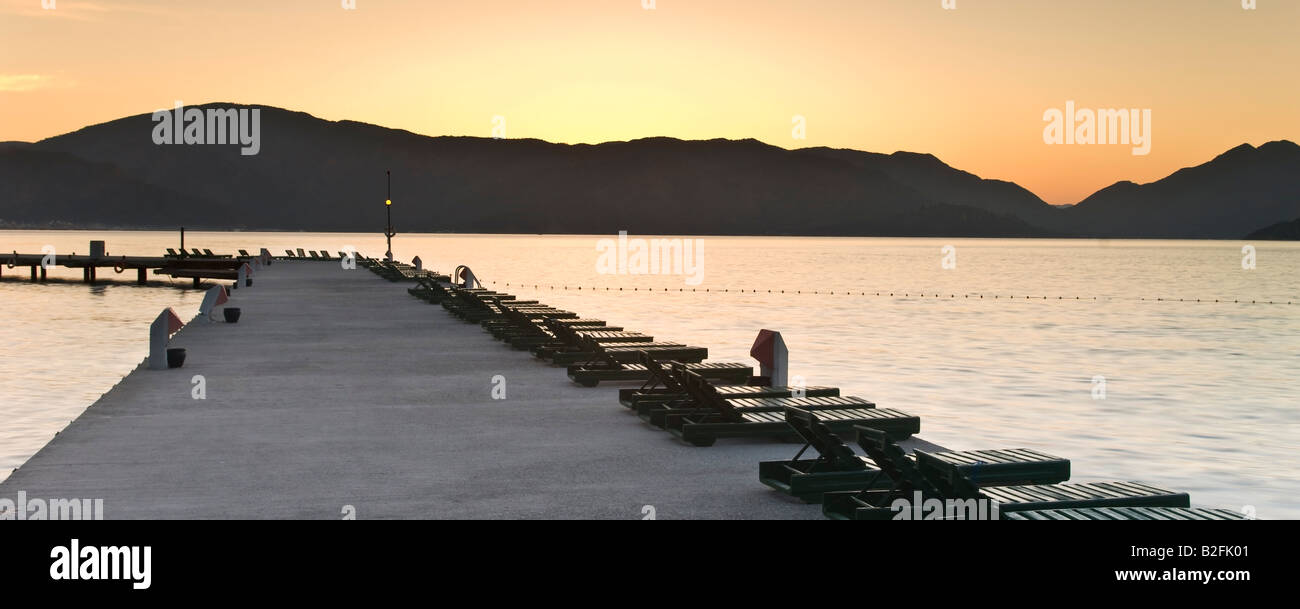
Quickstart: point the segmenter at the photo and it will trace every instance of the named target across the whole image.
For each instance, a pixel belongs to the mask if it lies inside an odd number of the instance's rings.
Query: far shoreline
[[[1228,238],[1214,237],[1185,237],[1065,235],[1015,236],[918,235],[910,234],[886,235],[812,234],[686,234],[642,233],[628,230],[629,235],[656,237],[695,238],[766,238],[857,239],[950,239],[1074,241],[1202,241],[1229,242],[1257,241],[1280,242],[1300,242],[1300,239],[1249,237]],[[335,234],[360,235],[374,233],[382,235],[382,231],[352,231],[260,228],[254,229],[226,227],[214,228],[186,226],[186,233],[242,233],[259,234],[268,233]],[[116,232],[177,232],[180,227],[38,227],[0,226],[0,232],[19,231],[35,232],[48,231],[83,232],[103,231]],[[402,233],[398,235],[443,235],[495,237],[512,236],[533,237],[537,236],[556,237],[608,237],[611,233],[558,233],[502,232],[498,233],[439,231],[417,231]]]

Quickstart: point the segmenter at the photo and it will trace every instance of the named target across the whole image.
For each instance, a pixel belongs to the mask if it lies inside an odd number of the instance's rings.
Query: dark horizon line
[[[1059,235],[1051,236],[972,236],[950,235],[818,235],[796,234],[717,234],[699,233],[687,234],[637,233],[628,230],[628,237],[666,237],[753,238],[774,237],[779,238],[888,239],[951,239],[1086,240],[1109,241],[1113,240],[1132,241],[1221,241],[1228,242],[1247,241],[1295,241],[1291,239],[1274,239],[1238,237],[1172,237],[1126,236]],[[217,228],[186,225],[185,232],[244,233],[315,233],[365,235],[373,233],[382,237],[383,231],[357,231],[259,228],[253,229],[231,227]],[[419,231],[396,234],[399,238],[403,235],[532,236],[609,237],[618,233],[492,232]],[[44,227],[36,228],[0,226],[0,231],[106,231],[129,232],[178,232],[181,227],[95,227],[89,228],[67,227]]]

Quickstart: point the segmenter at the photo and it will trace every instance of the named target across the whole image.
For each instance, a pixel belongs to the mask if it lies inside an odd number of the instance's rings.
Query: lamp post
[[[393,259],[391,243],[391,239],[395,234],[392,224],[391,217],[391,171],[386,171],[388,186],[388,195],[386,199],[385,204],[387,215],[387,228],[386,230],[387,246],[386,258],[390,263]]]

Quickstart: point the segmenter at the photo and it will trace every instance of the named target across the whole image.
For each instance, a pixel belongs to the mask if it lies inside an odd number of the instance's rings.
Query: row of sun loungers
[[[752,365],[705,362],[709,350],[663,340],[501,292],[455,287],[431,277],[412,277],[417,284],[408,291],[466,321],[477,324],[513,348],[530,350],[537,357],[566,368],[566,373],[576,383],[592,387],[603,381],[637,381],[641,387],[619,389],[619,402],[652,427],[665,430],[689,444],[709,447],[722,437],[764,437],[804,444],[792,459],[759,463],[759,482],[782,493],[810,503],[820,503],[827,518],[851,520],[892,519],[898,516],[896,501],[938,500],[940,506],[996,504],[995,517],[1010,520],[1241,520],[1242,515],[1229,510],[1190,508],[1189,495],[1138,482],[1070,483],[1070,460],[1027,448],[964,451],[904,451],[898,442],[920,432],[919,417],[826,387],[772,387],[753,375]],[[397,265],[376,261],[371,270],[390,276]],[[856,441],[861,455],[845,442]],[[955,517],[941,510],[937,517]]]
[[[336,261],[348,256],[346,252],[339,251],[337,257],[332,257],[327,250],[311,251],[304,251],[301,247],[296,250],[284,249],[285,255],[281,259],[300,260],[313,260]],[[215,253],[209,249],[190,248],[190,252],[173,248],[166,248],[165,258],[231,258],[231,255]],[[244,249],[238,249],[239,258],[249,258],[255,256]]]
[[[282,250],[286,253],[281,259],[296,260],[336,261],[348,257],[347,252],[339,251],[337,257],[331,256],[328,250],[305,250],[298,247],[296,251],[289,249]]]
[[[1070,463],[1065,459],[1030,449],[927,452],[919,449],[908,455],[887,432],[859,424],[854,430],[862,456],[849,447],[817,411],[787,407],[784,417],[806,444],[792,460],[760,463],[760,481],[772,488],[805,501],[822,503],[823,513],[831,519],[854,520],[896,519],[905,507],[932,500],[943,509],[927,512],[926,518],[970,518],[970,512],[952,513],[952,506],[973,508],[981,502],[997,509],[985,514],[1008,520],[1241,520],[1245,516],[1230,510],[1191,508],[1189,495],[1140,482],[1128,481],[1069,483]],[[800,459],[810,447],[818,454],[815,458]]]
[[[653,337],[608,325],[602,320],[580,319],[576,313],[558,309],[533,301],[521,301],[512,295],[484,289],[471,289],[447,286],[438,281],[425,278],[417,280],[418,286],[407,290],[413,295],[442,306],[457,317],[480,325],[497,338],[518,349],[528,349],[539,357],[556,364],[565,365],[569,378],[584,386],[593,387],[603,381],[648,381],[653,373],[639,361],[641,352],[647,352],[658,358],[670,358],[689,363],[693,371],[712,380],[743,382],[753,375],[753,366],[735,363],[704,363],[708,353],[706,348],[665,341],[654,342]]]
[[[166,248],[166,253],[165,258],[231,258],[230,255],[215,254],[209,249],[204,249],[201,251],[197,248],[191,248],[191,253],[187,253],[183,249],[178,252],[175,248]]]
[[[406,282],[424,279],[432,281],[449,281],[449,277],[430,270],[417,269],[415,266],[399,262],[376,259],[358,257],[356,261],[359,265],[392,282]]]
[[[919,418],[896,410],[876,408],[870,401],[855,397],[840,397],[834,388],[815,388],[795,399],[794,389],[748,386],[739,392],[734,385],[714,385],[719,382],[744,383],[753,379],[753,366],[735,363],[705,363],[707,348],[655,340],[653,336],[612,327],[601,320],[579,320],[576,314],[491,290],[458,288],[423,279],[409,293],[441,306],[458,317],[477,324],[513,347],[532,351],[536,356],[567,367],[566,371],[572,380],[591,387],[602,381],[639,381],[655,400],[627,394],[628,399],[642,405],[642,416],[653,425],[672,433],[688,443],[707,447],[723,437],[773,437],[791,439],[796,437],[782,417],[783,409],[792,405],[816,409],[838,429],[848,430],[855,425],[871,425],[901,439],[919,431]]]

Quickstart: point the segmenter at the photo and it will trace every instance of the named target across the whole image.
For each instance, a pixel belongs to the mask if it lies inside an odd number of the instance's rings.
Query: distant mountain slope
[[[146,182],[213,201],[255,226],[325,230],[381,229],[384,169],[394,171],[395,224],[402,231],[561,232],[607,233],[625,229],[637,233],[875,235],[934,232],[921,218],[932,217],[934,208],[954,203],[921,191],[861,159],[785,150],[752,140],[685,141],[662,137],[594,145],[562,145],[533,140],[499,140],[463,137],[427,137],[350,121],[328,122],[295,112],[261,106],[262,144],[259,156],[242,157],[235,146],[156,146],[151,141],[152,120],[144,115],[118,120],[40,142],[36,147],[117,165]],[[1041,230],[1000,212],[983,213],[963,212],[966,222],[944,224],[964,235],[990,236],[1036,234]],[[957,173],[939,163],[934,172]]]
[[[35,223],[115,223],[120,226],[170,225],[356,231],[382,231],[385,169],[393,170],[394,223],[399,232],[432,231],[554,233],[733,234],[1016,236],[1096,235],[1238,238],[1253,228],[1299,216],[1300,158],[1290,141],[1240,147],[1204,165],[1186,169],[1150,185],[1116,184],[1067,209],[1050,205],[1014,183],[984,179],[946,165],[932,155],[903,152],[888,154],[824,148],[787,150],[752,140],[686,141],[663,137],[583,146],[526,140],[426,136],[352,121],[325,121],[303,113],[262,106],[239,106],[261,109],[261,150],[257,156],[241,156],[236,145],[154,145],[150,115],[128,117],[31,144],[0,144],[0,218]]]
[[[1064,210],[1059,223],[1048,225],[1058,228],[1066,227],[1085,235],[1116,236],[1238,238],[1250,231],[1275,222],[1300,216],[1300,146],[1288,141],[1275,141],[1256,147],[1244,144],[1222,154],[1205,164],[1180,170],[1161,180],[1145,185],[1120,182],[1095,193],[1075,206]]]
[[[1252,240],[1300,240],[1300,218],[1293,220],[1284,222],[1280,222],[1253,232],[1246,236],[1245,239]]]
[[[143,182],[111,164],[89,162],[69,154],[36,149],[30,146],[7,143],[0,150],[0,226],[40,227],[149,226],[172,226],[189,221],[208,222],[217,225],[225,215],[221,209],[206,201]]]

